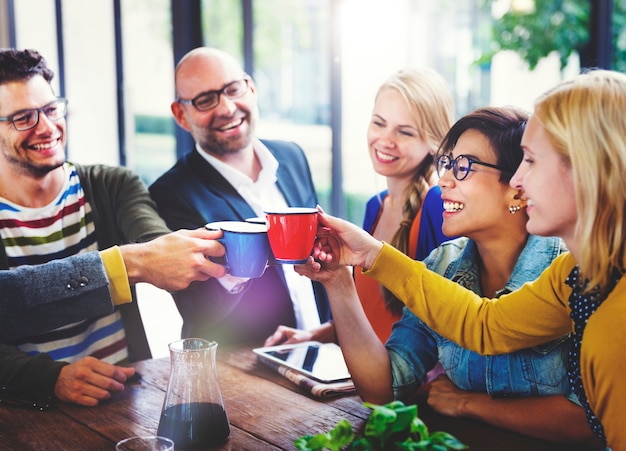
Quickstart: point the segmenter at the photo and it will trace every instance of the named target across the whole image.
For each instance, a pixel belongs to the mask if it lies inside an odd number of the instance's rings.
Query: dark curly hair
[[[521,139],[528,120],[528,113],[521,109],[510,106],[505,107],[486,107],[477,109],[458,120],[450,129],[442,141],[437,153],[437,157],[442,154],[450,153],[456,145],[461,135],[468,130],[476,130],[488,139],[496,155],[498,166],[503,169],[500,176],[500,182],[507,185],[523,159],[523,151],[521,147]]]
[[[36,50],[26,49],[22,50],[11,48],[2,48],[0,51],[0,84],[4,84],[17,81],[25,81],[35,76],[40,75],[49,83],[54,76],[54,72],[49,68],[44,58]]]

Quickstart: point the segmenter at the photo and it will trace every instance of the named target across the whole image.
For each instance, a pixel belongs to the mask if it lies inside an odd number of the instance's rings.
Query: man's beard
[[[33,177],[42,178],[51,172],[64,165],[64,161],[53,165],[39,166],[35,166],[29,165],[28,169]]]
[[[247,116],[248,126],[247,134],[240,136],[237,140],[227,139],[229,138],[222,139],[218,138],[216,133],[212,131],[211,127],[212,123],[207,129],[204,129],[199,142],[201,148],[207,152],[216,156],[219,157],[231,154],[235,154],[248,147],[252,142],[256,123],[256,119],[249,112]]]
[[[57,163],[46,165],[36,165],[31,162],[22,160],[14,157],[14,156],[4,154],[7,161],[21,173],[28,176],[32,177],[36,179],[40,179],[44,177],[51,172],[60,167],[65,163],[65,157],[61,161]]]
[[[215,137],[215,134],[210,134],[204,137],[206,138],[200,143],[200,147],[207,152],[218,157],[236,153],[249,146],[252,141],[252,135],[249,134],[236,142],[228,139],[220,139]]]

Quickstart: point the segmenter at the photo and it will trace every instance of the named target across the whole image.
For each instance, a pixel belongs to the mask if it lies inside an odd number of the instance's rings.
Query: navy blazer
[[[261,278],[251,280],[246,291],[240,294],[229,294],[216,279],[192,284],[188,289],[172,294],[183,319],[182,337],[201,337],[227,344],[248,341],[262,342],[280,324],[296,327],[293,308],[282,268],[278,266],[269,266]],[[157,205],[159,213],[172,230],[198,228],[210,222],[224,220],[244,220],[257,215],[230,183],[194,149],[179,159],[177,163],[150,186],[150,193]],[[318,202],[306,157],[299,146],[292,142],[262,140],[264,144],[279,162],[277,173],[277,185],[290,206],[315,207]],[[325,291],[319,282],[313,282],[320,321],[324,322],[330,319],[330,309]]]

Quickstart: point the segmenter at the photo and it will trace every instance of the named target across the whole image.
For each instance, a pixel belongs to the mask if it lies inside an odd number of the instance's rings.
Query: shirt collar
[[[236,189],[238,189],[243,186],[248,186],[256,184],[268,185],[273,184],[277,181],[277,172],[279,164],[277,160],[264,144],[256,138],[253,143],[253,150],[260,163],[262,168],[257,181],[253,181],[246,175],[200,148],[199,144],[196,142],[196,149],[201,156],[210,164]]]

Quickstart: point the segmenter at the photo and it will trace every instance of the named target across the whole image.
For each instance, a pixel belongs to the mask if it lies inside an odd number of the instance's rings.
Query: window
[[[366,132],[376,90],[387,76],[406,65],[429,65],[437,70],[449,81],[456,103],[457,117],[481,105],[515,104],[529,109],[538,94],[567,75],[548,60],[535,72],[528,74],[523,63],[502,51],[488,67],[473,64],[490,41],[487,34],[492,18],[481,0],[395,0],[391,2],[368,0],[200,0],[204,44],[221,48],[244,60],[244,36],[252,36],[253,76],[258,89],[261,118],[258,133],[260,137],[294,140],[307,154],[322,206],[329,209],[332,180],[332,137],[342,136],[337,151],[342,157],[342,184],[334,188],[346,196],[346,218],[360,225],[366,199],[387,186],[373,171],[367,153]],[[86,2],[82,0],[0,0],[0,16],[6,21],[9,2],[13,7],[16,46],[35,48],[47,58],[56,73],[54,90],[68,98],[68,157],[79,163],[120,164],[119,152],[125,153],[125,163],[139,174],[148,185],[176,161],[176,126],[169,108],[174,96],[171,0],[115,0],[111,2]],[[340,98],[331,99],[331,63],[341,67]],[[115,4],[121,6],[121,53],[116,55]],[[331,100],[341,103],[340,129],[332,130]],[[252,5],[252,30],[244,30],[244,6]],[[124,137],[120,137],[118,110],[124,113]],[[63,30],[56,30],[56,14],[61,14]],[[331,53],[334,47],[339,50],[336,61]],[[0,35],[0,42],[7,39],[7,33]]]
[[[174,63],[172,46],[170,0],[134,0],[122,2],[122,31],[124,67],[124,91],[126,119],[126,137],[127,165],[136,171],[148,186],[176,162],[176,144],[174,135],[175,123],[170,111],[170,104],[174,98]]]

